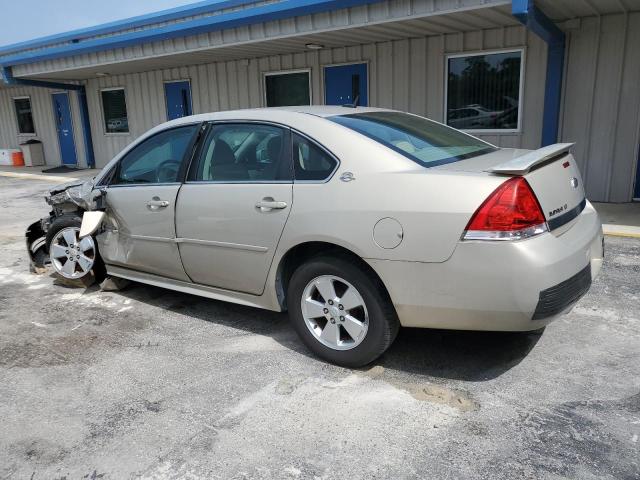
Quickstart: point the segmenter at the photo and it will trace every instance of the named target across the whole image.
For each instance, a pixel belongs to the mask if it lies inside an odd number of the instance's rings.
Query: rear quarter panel
[[[444,262],[451,256],[471,216],[482,202],[505,178],[482,173],[441,171],[425,168],[373,141],[336,124],[320,119],[305,124],[302,132],[319,142],[336,156],[341,162],[333,177],[325,183],[295,183],[293,206],[278,249],[282,254],[297,244],[310,241],[324,241],[344,246],[363,258],[431,262]],[[373,231],[377,221],[388,217],[394,218],[402,225],[403,237],[400,245],[392,249],[381,248],[374,240]],[[356,180],[348,182],[341,181],[340,176],[346,172],[352,172]]]
[[[527,173],[525,177],[533,189],[543,210],[546,219],[550,220],[565,213],[580,204],[585,197],[582,180],[578,166],[572,155],[568,154],[555,161]],[[571,179],[577,180],[577,187],[572,186]]]

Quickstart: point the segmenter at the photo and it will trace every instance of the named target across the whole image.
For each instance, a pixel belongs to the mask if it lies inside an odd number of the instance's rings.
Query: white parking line
[[[44,180],[56,182],[74,181],[80,179],[77,177],[68,177],[51,175],[37,174],[26,173],[8,172],[0,172],[0,176],[15,178],[18,178],[34,180]]]

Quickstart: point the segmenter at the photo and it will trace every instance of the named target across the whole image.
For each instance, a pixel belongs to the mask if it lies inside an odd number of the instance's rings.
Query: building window
[[[266,106],[271,107],[288,106],[311,105],[310,73],[307,69],[306,71],[301,71],[281,73],[271,73],[265,75],[265,86]]]
[[[30,98],[28,97],[19,97],[14,99],[14,103],[18,126],[18,133],[20,134],[35,135],[35,130],[32,113]]]
[[[515,131],[519,129],[520,121],[521,87],[523,61],[522,60],[522,50],[515,51],[467,55],[455,55],[447,58],[446,123],[455,128],[469,130],[500,130]]]
[[[102,103],[106,133],[129,133],[129,128],[124,88],[117,89],[109,89],[101,91]]]

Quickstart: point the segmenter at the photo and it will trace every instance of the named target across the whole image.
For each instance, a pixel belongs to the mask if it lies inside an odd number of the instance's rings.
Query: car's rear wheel
[[[47,232],[46,240],[52,267],[58,276],[67,280],[85,280],[92,278],[100,281],[104,275],[104,267],[99,256],[95,240],[91,235],[80,239],[79,235],[82,218],[75,215],[66,215],[56,218]]]
[[[290,280],[287,295],[289,315],[295,329],[305,344],[318,356],[330,362],[347,367],[359,367],[372,362],[388,349],[395,338],[399,327],[396,313],[383,288],[378,282],[348,259],[339,257],[318,257],[300,266],[294,273]]]

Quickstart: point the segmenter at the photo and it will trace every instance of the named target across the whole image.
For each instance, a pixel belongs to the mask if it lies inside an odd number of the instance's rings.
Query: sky
[[[0,0],[0,15],[2,19],[0,31],[0,46],[2,46],[53,34],[100,24],[112,21],[192,3],[198,3],[194,0],[16,0]]]

